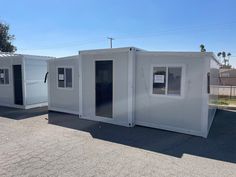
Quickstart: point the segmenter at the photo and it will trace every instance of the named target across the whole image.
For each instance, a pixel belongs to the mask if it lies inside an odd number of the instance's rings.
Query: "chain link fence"
[[[223,97],[236,98],[236,86],[227,86],[217,85],[213,85],[215,86],[211,86],[212,91],[211,91],[213,95],[217,95],[218,93],[219,97]]]
[[[213,102],[216,102],[213,104],[224,105],[228,105],[232,106],[236,108],[236,77],[231,77],[227,76],[223,77],[222,76],[215,79],[219,80],[217,82],[214,80],[216,82],[211,82],[216,84],[218,85],[214,85],[214,84],[210,86],[210,92],[213,97],[216,96],[219,98]]]

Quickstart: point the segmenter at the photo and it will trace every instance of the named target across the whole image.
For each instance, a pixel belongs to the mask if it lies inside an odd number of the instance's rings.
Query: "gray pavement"
[[[129,128],[102,123],[78,119],[77,116],[70,115],[52,112],[47,113],[47,108],[39,108],[28,111],[9,108],[0,107],[0,177],[17,176],[66,176],[70,177],[77,176],[89,177],[96,176],[136,176],[158,176],[162,177],[169,176],[184,176],[188,177],[203,176],[236,177],[236,112],[230,111],[218,111],[209,135],[208,139],[176,133],[143,127],[139,127]]]

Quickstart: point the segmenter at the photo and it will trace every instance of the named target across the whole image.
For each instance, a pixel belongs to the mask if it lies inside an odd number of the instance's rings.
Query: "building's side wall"
[[[218,87],[214,87],[217,86],[219,86],[219,67],[220,67],[218,63],[213,59],[209,59],[209,68],[211,69],[207,71],[210,72],[210,93],[208,97],[209,102],[208,113],[208,132],[210,128],[214,118],[215,113],[217,108],[216,104],[218,100],[219,91]]]
[[[89,53],[91,54],[85,53],[81,53],[82,73],[82,104],[83,116],[89,119],[93,119],[121,125],[129,126],[128,121],[128,65],[129,53],[128,51],[120,52],[115,51],[113,52],[107,52]],[[95,60],[108,60],[113,60],[113,118],[109,118],[101,119],[95,116]]]
[[[48,88],[49,94],[49,98],[48,102],[49,106],[49,110],[59,111],[64,112],[76,114],[79,114],[79,73],[78,56],[74,56],[70,57],[62,58],[58,59],[54,59],[50,61],[48,61],[48,72],[49,72],[48,76],[49,90]],[[57,71],[58,67],[68,67],[72,68],[72,76],[73,88],[58,88],[58,73]]]
[[[145,52],[137,52],[136,69],[136,81],[135,116],[135,120],[136,124],[138,124],[180,132],[187,133],[195,135],[204,136],[202,129],[202,88],[204,57],[200,57],[188,55],[176,55],[170,54],[152,53],[148,54]],[[176,98],[169,96],[159,96],[151,94],[152,86],[152,73],[151,73],[153,65],[158,66],[168,66],[183,65],[183,97]]]
[[[48,99],[48,96],[47,83],[44,83],[45,74],[47,73],[47,61],[45,60],[41,60],[31,59],[30,57],[26,57],[24,60],[24,64],[25,68],[24,72],[25,79],[23,85],[24,83],[25,91],[25,105],[27,106],[44,103],[47,103]]]
[[[0,105],[7,106],[14,106],[14,92],[13,75],[13,69],[12,65],[17,64],[15,65],[22,64],[22,57],[20,56],[13,56],[11,57],[6,57],[0,58],[0,68],[8,68],[9,70],[9,85],[0,85]],[[23,67],[22,68],[23,70]]]

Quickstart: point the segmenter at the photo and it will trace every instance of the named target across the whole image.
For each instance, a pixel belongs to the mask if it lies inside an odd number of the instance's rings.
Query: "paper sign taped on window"
[[[163,75],[154,75],[154,83],[164,83],[165,81],[164,80],[165,76]]]
[[[4,78],[4,73],[1,73],[0,76],[0,78]]]
[[[64,81],[64,74],[59,74],[59,79],[58,77],[59,81]]]

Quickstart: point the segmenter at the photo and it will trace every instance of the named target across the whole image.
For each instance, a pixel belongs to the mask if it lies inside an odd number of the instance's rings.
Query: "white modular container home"
[[[0,53],[0,105],[5,106],[26,109],[44,106],[46,106],[48,102],[47,83],[44,83],[45,74],[47,73],[47,60],[51,59],[51,57],[38,56],[17,54],[7,53]]]
[[[214,54],[209,52],[153,52],[141,50],[133,47],[126,48],[107,49],[80,51],[79,55],[65,58],[50,60],[48,61],[49,81],[49,110],[75,114],[84,119],[99,121],[130,127],[138,125],[178,132],[199,136],[207,137],[217,107],[209,106],[211,103],[218,99],[218,95],[211,95],[209,86],[218,84],[219,70],[219,64]]]

